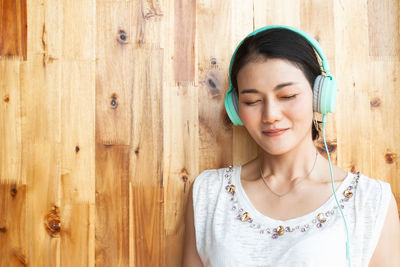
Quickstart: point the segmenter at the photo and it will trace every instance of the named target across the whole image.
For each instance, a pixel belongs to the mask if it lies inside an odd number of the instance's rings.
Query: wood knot
[[[7,231],[6,227],[0,227],[0,231],[1,233],[5,233]]]
[[[135,155],[137,156],[139,153],[139,148],[138,146],[135,150]]]
[[[351,165],[350,172],[352,173],[356,173],[356,169],[354,165]]]
[[[326,149],[324,144],[323,140],[319,140],[317,143],[317,149],[319,153],[327,157]],[[333,141],[326,141],[327,147],[330,154],[336,151],[337,145],[336,140],[331,140]]]
[[[217,62],[216,57],[215,59],[214,57],[210,59],[210,64],[214,66],[218,63]]]
[[[397,155],[398,154],[394,153],[389,152],[391,153],[386,153],[385,155],[385,159],[386,163],[391,164],[396,160],[397,156]]]
[[[110,101],[111,107],[112,109],[116,109],[118,106],[117,98],[117,94],[115,93],[113,93],[111,97],[111,103]]]
[[[186,168],[182,168],[181,171],[180,171],[183,176],[188,176],[189,174]]]
[[[3,98],[4,102],[8,103],[10,100],[9,94],[6,94]]]
[[[380,106],[381,102],[380,98],[376,97],[372,99],[371,98],[370,105],[372,107],[378,107]]]
[[[17,189],[14,187],[13,186],[10,190],[10,193],[12,197],[15,197],[17,193]]]
[[[127,33],[123,30],[119,30],[118,34],[117,39],[118,42],[123,45],[129,42],[127,41],[128,39]]]
[[[209,87],[211,87],[212,90],[216,90],[216,85],[214,81],[212,80],[214,79],[209,78],[208,80],[207,78],[207,83]]]
[[[188,179],[189,181],[188,175],[189,177],[189,174],[186,168],[182,168],[181,170],[181,174],[182,174],[181,178],[184,183],[184,194],[186,191],[186,187]]]
[[[59,237],[59,235],[61,228],[61,223],[59,213],[59,209],[57,206],[53,206],[52,210],[45,216],[44,222],[45,228],[48,233],[51,237]]]
[[[215,74],[211,72],[209,72],[205,80],[205,83],[207,87],[208,87],[211,94],[213,98],[217,97],[219,96],[219,92],[220,82]]]
[[[75,148],[75,152],[78,153],[80,150],[79,146],[76,146]]]

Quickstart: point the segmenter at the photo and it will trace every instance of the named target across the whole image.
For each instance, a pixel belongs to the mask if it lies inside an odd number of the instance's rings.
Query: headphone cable
[[[326,116],[324,113],[322,121],[323,123],[323,138],[325,147],[328,157],[329,164],[331,176],[331,182],[334,195],[337,205],[341,213],[344,223],[346,230],[347,239],[346,244],[346,257],[348,261],[349,265],[349,267],[351,267],[350,248],[350,240],[348,227],[347,222],[344,215],[341,207],[339,203],[337,198],[335,189],[334,184],[333,174],[331,162],[328,148],[326,143],[325,134]]]

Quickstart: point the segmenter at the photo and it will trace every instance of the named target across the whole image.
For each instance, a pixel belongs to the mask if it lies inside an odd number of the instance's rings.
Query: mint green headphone
[[[286,29],[294,32],[305,38],[310,43],[322,60],[322,68],[325,75],[320,75],[315,79],[313,89],[313,110],[324,115],[334,112],[335,108],[337,93],[337,82],[333,75],[330,74],[330,66],[323,50],[319,43],[310,35],[298,29],[292,27],[279,25],[271,25],[256,30],[249,34],[246,38],[257,34],[260,32],[272,29]],[[225,96],[225,107],[228,115],[234,125],[243,125],[243,124],[238,114],[238,99],[237,90],[233,90],[230,76],[234,59],[237,52],[244,40],[242,40],[234,52],[231,59],[229,69],[229,85],[230,87]]]

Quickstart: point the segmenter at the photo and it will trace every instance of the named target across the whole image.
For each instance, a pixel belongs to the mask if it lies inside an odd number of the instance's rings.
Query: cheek
[[[260,113],[256,107],[252,107],[241,105],[239,105],[239,116],[241,119],[243,123],[247,124],[253,122],[255,122],[259,116],[258,114]]]
[[[312,120],[313,116],[313,108],[312,97],[307,97],[307,98],[300,101],[296,101],[294,102],[288,107],[290,114],[292,114],[293,119],[301,121],[303,121],[307,123]]]

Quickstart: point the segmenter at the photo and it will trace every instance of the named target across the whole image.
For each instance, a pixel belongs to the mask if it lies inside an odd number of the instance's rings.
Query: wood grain
[[[227,118],[223,102],[228,86],[227,75],[232,52],[243,38],[254,29],[271,24],[282,24],[302,28],[321,42],[339,84],[338,100],[335,113],[328,115],[326,134],[333,162],[346,171],[360,171],[369,177],[389,182],[400,207],[400,144],[398,140],[400,106],[399,34],[400,8],[397,0],[308,1],[272,0],[234,1],[190,0],[149,0],[19,1],[1,0],[0,8],[0,266],[180,266],[183,245],[184,227],[183,217],[190,187],[198,174],[206,169],[242,164],[256,156],[260,150],[243,127],[234,127]],[[315,143],[323,154],[323,144],[320,138]]]
[[[198,14],[197,19],[197,35],[198,59],[199,91],[198,95],[199,99],[199,147],[200,151],[199,160],[199,170],[225,166],[232,164],[232,127],[226,116],[226,113],[223,107],[223,101],[227,85],[226,75],[231,53],[230,38],[228,34],[231,30],[230,22],[231,18],[230,10],[231,6],[231,1],[211,1],[206,0],[198,2],[197,9]],[[213,30],[209,31],[209,25],[214,25]]]
[[[0,61],[0,137],[0,183],[19,183],[27,184],[22,180],[21,169],[21,153],[22,149],[21,144],[21,125],[22,121],[21,117],[20,86],[20,65],[19,60],[13,59],[5,59]]]
[[[134,61],[133,57],[131,28],[132,6],[131,2],[99,2],[96,7],[97,19],[96,86],[96,142],[111,145],[130,145],[130,141],[132,113],[131,106],[132,102],[133,68]]]
[[[28,246],[26,236],[26,228],[27,224],[26,217],[26,185],[6,184],[0,184],[0,245],[0,266],[23,266],[28,264]]]
[[[34,266],[56,266],[59,261],[60,249],[59,235],[50,235],[44,218],[55,209],[59,210],[60,204],[59,200],[60,162],[60,140],[61,134],[60,127],[60,91],[57,85],[60,81],[60,65],[56,63],[42,67],[42,55],[36,55],[21,66],[21,108],[22,126],[21,130],[22,140],[22,165],[22,180],[26,180],[27,188],[27,207],[26,211],[28,224],[27,229],[27,242],[36,245],[29,247],[28,262]],[[33,79],[36,87],[31,86]]]
[[[95,232],[95,264],[99,266],[127,266],[129,263],[129,170],[129,146],[106,145],[96,143],[96,209]]]
[[[162,100],[163,50],[155,48],[138,48],[135,52],[135,66],[141,66],[134,69],[133,106],[134,115],[132,131],[132,147],[130,151],[130,180],[132,188],[133,218],[131,238],[133,238],[134,266],[165,266],[165,254],[164,179],[162,155],[163,155],[163,130],[162,126],[163,110]]]
[[[175,51],[174,56],[174,76],[176,82],[193,82],[195,75],[195,55],[196,13],[196,1],[192,0],[174,0],[174,33],[176,34],[176,38],[174,38],[174,47]]]
[[[2,0],[0,3],[0,56],[13,56],[22,57],[25,61],[27,58],[27,6],[26,0]]]
[[[61,262],[69,266],[94,266],[94,243],[95,179],[95,118],[93,112],[95,108],[95,80],[94,73],[95,61],[77,61],[64,60],[62,72],[61,113],[62,122],[61,127],[61,179],[60,205],[62,222],[61,243]],[[82,116],[82,114],[92,114],[89,116]]]

